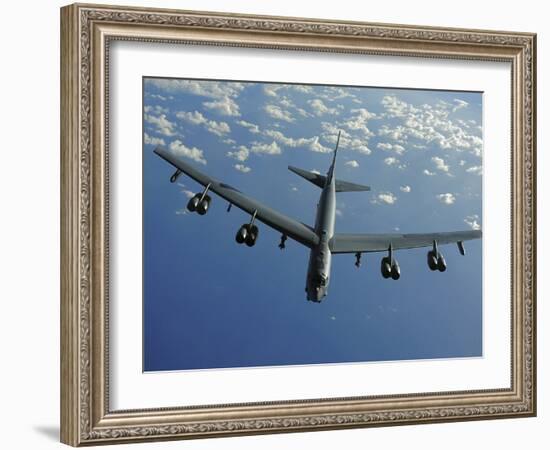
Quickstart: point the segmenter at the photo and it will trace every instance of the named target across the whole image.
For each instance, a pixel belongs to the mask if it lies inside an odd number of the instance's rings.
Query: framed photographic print
[[[533,34],[104,6],[74,5],[61,8],[62,166],[62,319],[61,440],[69,445],[80,445],[529,416],[536,414],[535,289],[535,38]]]

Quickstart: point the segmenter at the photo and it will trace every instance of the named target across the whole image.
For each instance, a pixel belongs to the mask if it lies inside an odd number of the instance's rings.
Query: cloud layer
[[[163,146],[180,156],[203,165],[211,158],[225,158],[225,166],[240,176],[253,176],[260,159],[275,161],[282,156],[306,161],[304,168],[318,167],[323,174],[331,161],[325,155],[332,153],[338,140],[337,172],[355,182],[371,184],[372,177],[379,180],[372,193],[365,194],[372,205],[392,205],[431,199],[434,208],[443,205],[449,213],[457,208],[457,198],[470,211],[464,211],[458,220],[472,228],[479,226],[483,144],[481,115],[481,96],[456,92],[418,91],[311,85],[160,79],[146,79],[144,98],[144,145],[149,146]]]

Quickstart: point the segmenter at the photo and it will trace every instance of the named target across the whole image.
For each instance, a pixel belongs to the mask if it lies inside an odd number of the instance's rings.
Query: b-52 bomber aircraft
[[[339,133],[331,164],[326,176],[290,166],[290,170],[322,189],[317,208],[315,227],[311,227],[293,219],[255,200],[236,189],[203,173],[170,152],[158,146],[153,152],[177,168],[170,180],[173,184],[183,172],[204,187],[204,190],[191,198],[187,206],[188,210],[203,215],[209,210],[211,199],[209,192],[213,192],[229,202],[228,212],[233,204],[252,216],[249,222],[244,224],[238,229],[235,239],[238,243],[253,247],[258,237],[259,231],[256,221],[261,222],[283,234],[279,246],[283,250],[288,237],[311,249],[305,289],[308,301],[319,302],[327,295],[330,278],[331,260],[333,254],[355,254],[355,266],[360,267],[361,253],[382,252],[388,253],[381,260],[381,273],[384,278],[396,280],[400,279],[400,268],[395,257],[396,250],[426,247],[431,247],[427,254],[427,263],[430,270],[446,271],[446,262],[438,247],[443,244],[456,243],[461,254],[465,254],[463,241],[480,238],[482,234],[480,230],[411,234],[341,234],[334,231],[337,192],[369,191],[371,187],[340,180],[335,177],[335,165],[340,137]]]

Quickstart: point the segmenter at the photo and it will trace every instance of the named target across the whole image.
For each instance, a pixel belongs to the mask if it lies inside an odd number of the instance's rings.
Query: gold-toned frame
[[[405,424],[528,416],[536,415],[536,273],[535,269],[536,253],[535,166],[536,34],[441,28],[218,13],[75,4],[61,8],[61,441],[74,446],[168,439],[191,438]],[[512,65],[512,132],[511,155],[512,159],[511,190],[512,196],[511,385],[508,389],[311,400],[125,411],[112,411],[109,407],[108,372],[108,253],[108,70],[109,44],[114,40],[128,40],[264,48],[459,59],[507,61]]]

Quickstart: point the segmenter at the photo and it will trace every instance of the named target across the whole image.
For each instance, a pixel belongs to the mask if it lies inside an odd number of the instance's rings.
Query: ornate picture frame
[[[536,78],[536,34],[526,33],[441,28],[218,13],[75,4],[61,8],[61,441],[73,446],[285,432],[532,416],[536,414]],[[459,60],[507,62],[511,67],[511,229],[511,328],[510,384],[509,388],[364,396],[359,391],[355,397],[275,401],[263,401],[199,406],[189,405],[133,410],[113,410],[110,406],[109,366],[109,182],[109,70],[110,45],[116,41],[127,41],[248,48]]]

